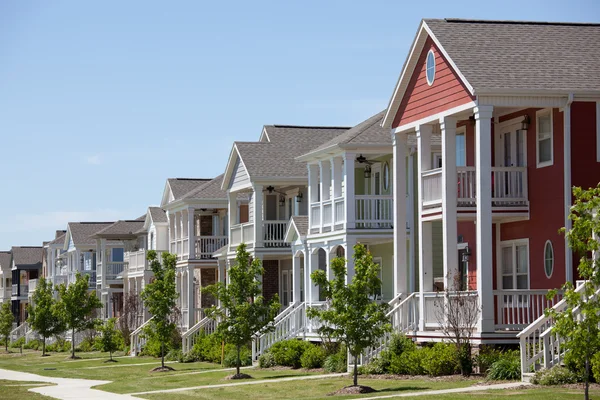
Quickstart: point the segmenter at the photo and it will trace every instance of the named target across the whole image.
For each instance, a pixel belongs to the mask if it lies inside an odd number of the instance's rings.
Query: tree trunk
[[[353,385],[356,386],[359,384],[357,382],[358,378],[358,374],[357,361],[358,357],[356,356],[354,356],[354,363],[353,380]]]
[[[237,353],[236,370],[236,375],[239,375],[240,373],[240,363],[241,365],[240,357],[241,347],[238,343],[237,348]]]
[[[5,339],[5,351],[8,352],[8,336],[6,336]]]
[[[43,341],[42,352],[42,356],[45,356],[46,352],[45,354],[46,344],[46,338],[47,337],[43,336]]]
[[[109,351],[109,357],[110,361],[113,361],[112,355],[112,351]]]
[[[589,358],[590,357],[586,356],[585,363],[585,385],[584,398],[585,400],[589,400],[589,366],[590,368],[589,362]]]
[[[75,357],[75,330],[76,329],[72,328],[72,351],[71,358],[74,359]]]
[[[161,366],[163,370],[165,366],[164,365],[164,343],[161,343]]]

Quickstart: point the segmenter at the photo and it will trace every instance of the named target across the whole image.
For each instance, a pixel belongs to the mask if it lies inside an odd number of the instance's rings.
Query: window
[[[552,115],[551,110],[543,110],[538,112],[536,116],[537,118],[536,128],[537,132],[537,168],[548,166],[553,164],[553,143],[552,120]]]
[[[552,243],[549,239],[545,244],[544,251],[544,269],[547,277],[549,278],[552,276],[554,263],[554,256]]]
[[[426,64],[426,76],[428,85],[430,86],[433,84],[435,77],[435,56],[433,52],[433,50],[430,50],[427,55]]]
[[[386,193],[389,189],[390,176],[389,171],[389,164],[387,161],[385,164],[384,162],[383,173],[383,188]]]
[[[151,250],[154,250],[154,232],[152,232],[150,236],[150,241],[149,246]]]
[[[113,248],[112,251],[112,262],[123,262],[124,260],[124,249],[122,248]]]
[[[456,167],[466,166],[466,143],[465,132],[456,132]]]
[[[517,241],[503,243],[501,249],[501,269],[502,275],[501,279],[502,285],[502,289],[506,290],[515,289],[528,289],[529,285],[529,279],[528,274],[529,270],[528,245],[528,240],[519,240]]]

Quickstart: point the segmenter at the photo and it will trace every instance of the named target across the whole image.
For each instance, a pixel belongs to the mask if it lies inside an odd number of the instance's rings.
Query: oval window
[[[384,165],[383,170],[383,189],[388,192],[389,188],[390,177],[389,170],[389,164],[387,161]]]
[[[426,61],[426,76],[428,85],[432,85],[434,81],[435,77],[435,55],[432,49],[428,53]]]
[[[553,248],[551,241],[548,240],[545,245],[544,250],[544,265],[545,273],[548,278],[550,278],[553,272],[554,261],[554,257]]]

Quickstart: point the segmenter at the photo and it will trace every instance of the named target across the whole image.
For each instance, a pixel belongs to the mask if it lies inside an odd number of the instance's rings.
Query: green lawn
[[[28,389],[38,386],[48,386],[48,383],[43,384],[32,382],[12,381],[0,380],[0,399],[5,400],[40,400],[53,399],[50,397],[45,396],[33,392],[29,392]]]
[[[136,396],[148,399],[163,399],[168,400],[183,399],[225,399],[238,400],[263,399],[267,400],[276,399],[301,399],[305,400],[324,399],[348,399],[360,397],[370,397],[417,391],[466,387],[476,383],[476,380],[446,379],[359,379],[359,384],[370,386],[380,392],[364,395],[338,396],[332,397],[327,395],[341,388],[352,384],[351,378],[347,377],[327,378],[311,380],[304,380],[273,383],[266,383],[209,389],[204,389],[171,393],[159,393]],[[236,383],[241,381],[232,381]]]
[[[523,399],[532,400],[579,400],[583,399],[583,390],[566,389],[555,387],[531,387],[533,388],[509,390],[492,390],[483,392],[471,393],[462,393],[444,395],[428,396],[427,399],[438,400],[519,400]],[[600,390],[590,390],[590,398],[595,399],[600,398]],[[401,399],[412,400],[421,400],[425,397],[405,397]]]

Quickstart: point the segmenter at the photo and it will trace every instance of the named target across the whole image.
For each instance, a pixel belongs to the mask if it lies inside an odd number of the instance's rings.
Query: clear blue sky
[[[353,125],[386,107],[421,18],[445,18],[514,19],[597,22],[600,18],[600,7],[597,0],[567,1],[381,1],[170,1],[4,1],[0,3],[0,251],[15,245],[38,245],[53,238],[54,229],[65,229],[67,221],[133,219],[144,213],[147,206],[159,204],[167,177],[213,177],[223,172],[233,140],[257,140],[263,124]]]

